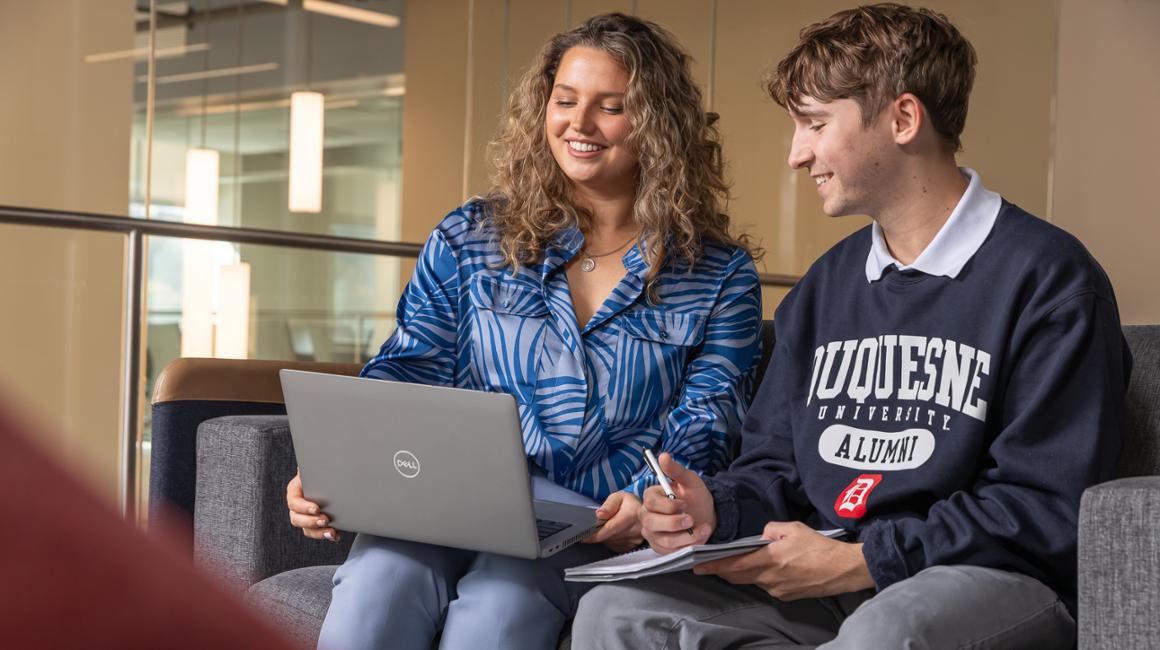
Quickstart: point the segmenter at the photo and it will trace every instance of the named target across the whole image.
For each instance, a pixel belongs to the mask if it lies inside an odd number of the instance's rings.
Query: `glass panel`
[[[395,239],[398,235],[403,78],[403,0],[370,0],[353,5],[275,0],[197,0],[187,3],[163,4],[158,16],[155,108],[152,145],[151,218],[267,229]],[[299,153],[322,155],[321,206],[317,211],[292,211],[289,203],[291,95],[301,90],[323,94],[322,152],[300,146]],[[143,60],[136,63],[130,215],[144,217],[147,67]],[[216,151],[217,174],[196,174],[190,150]],[[308,187],[310,179],[295,184]]]
[[[362,0],[357,3],[273,0],[196,0],[157,4],[152,143],[147,140],[148,61],[136,60],[132,130],[129,215],[159,220],[391,240],[399,240],[403,74],[404,0]],[[146,394],[151,394],[157,373],[178,356],[349,361],[366,360],[394,326],[393,311],[400,287],[398,259],[155,237],[147,241],[147,305]],[[313,147],[291,138],[293,94],[305,91],[321,94],[321,124],[312,121]],[[291,160],[321,158],[321,168],[292,186],[322,191],[318,206],[304,208],[290,204]],[[145,47],[149,33],[148,13],[138,13],[138,46]],[[150,423],[146,409],[144,454],[149,454]],[[146,174],[146,159],[151,146],[151,175]]]
[[[403,0],[373,0],[351,7],[330,3],[339,14],[318,12],[319,4],[270,0],[195,0],[160,4],[157,17],[150,217],[162,220],[396,240],[399,236],[403,46]],[[328,255],[202,241],[150,238],[148,267],[147,392],[160,369],[177,356],[204,356],[357,361],[367,355],[369,346],[391,328],[390,316],[380,305],[393,305],[395,298],[375,290],[381,286],[397,294],[398,263],[365,256]],[[305,90],[323,93],[324,117],[320,212],[291,213],[288,199],[292,92]],[[147,61],[137,60],[135,81],[130,215],[144,217],[145,185]]]
[[[149,237],[147,384],[150,393],[158,372],[179,356],[350,362],[363,362],[370,358],[394,328],[394,310],[399,297],[400,258],[158,237]]]

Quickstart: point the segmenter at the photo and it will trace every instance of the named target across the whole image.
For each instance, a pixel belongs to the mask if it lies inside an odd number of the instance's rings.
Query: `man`
[[[885,4],[843,11],[802,31],[800,43],[781,61],[768,86],[772,99],[788,110],[796,127],[788,164],[810,173],[829,216],[868,214],[874,223],[842,241],[817,261],[776,310],[777,341],[769,367],[744,426],[742,454],[727,471],[704,480],[662,454],[662,469],[676,481],[676,500],[650,487],[641,514],[644,537],[662,553],[690,544],[759,534],[776,541],[755,552],[698,566],[695,576],[677,574],[598,587],[583,599],[573,630],[576,647],[733,647],[782,643],[832,648],[1069,647],[1074,643],[1077,515],[1082,490],[1109,477],[1119,450],[1130,357],[1123,342],[1113,291],[1102,269],[1076,239],[983,188],[978,173],[955,166],[977,59],[972,46],[944,16],[924,9]],[[845,528],[845,540],[829,540],[816,529]]]

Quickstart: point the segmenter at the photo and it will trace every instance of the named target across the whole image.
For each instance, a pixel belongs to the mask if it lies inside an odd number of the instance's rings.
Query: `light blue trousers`
[[[358,534],[347,560],[335,573],[332,601],[321,631],[318,647],[327,650],[355,650],[378,648],[429,650],[441,629],[439,648],[446,650],[500,648],[555,649],[561,632],[574,611],[580,597],[591,585],[563,581],[563,568],[609,557],[611,553],[601,545],[577,544],[547,559],[528,560]]]

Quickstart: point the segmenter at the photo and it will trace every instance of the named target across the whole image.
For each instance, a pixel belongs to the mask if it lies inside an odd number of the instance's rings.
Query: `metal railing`
[[[421,248],[420,244],[259,229],[201,225],[84,213],[0,206],[0,223],[76,230],[120,233],[127,236],[125,260],[125,293],[124,362],[126,370],[124,378],[120,438],[119,442],[120,466],[118,500],[122,512],[129,520],[135,516],[136,499],[137,451],[140,436],[141,334],[144,295],[142,246],[145,235],[220,241],[326,251],[417,258]],[[762,273],[759,279],[764,286],[792,287],[800,278],[792,275]]]

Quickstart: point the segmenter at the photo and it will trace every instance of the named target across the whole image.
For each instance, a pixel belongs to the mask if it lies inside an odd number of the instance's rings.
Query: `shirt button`
[[[667,331],[662,330],[659,334],[661,339],[663,340],[668,338],[668,335]]]
[[[503,307],[507,308],[510,307],[510,300],[504,300],[502,303],[502,307]]]

